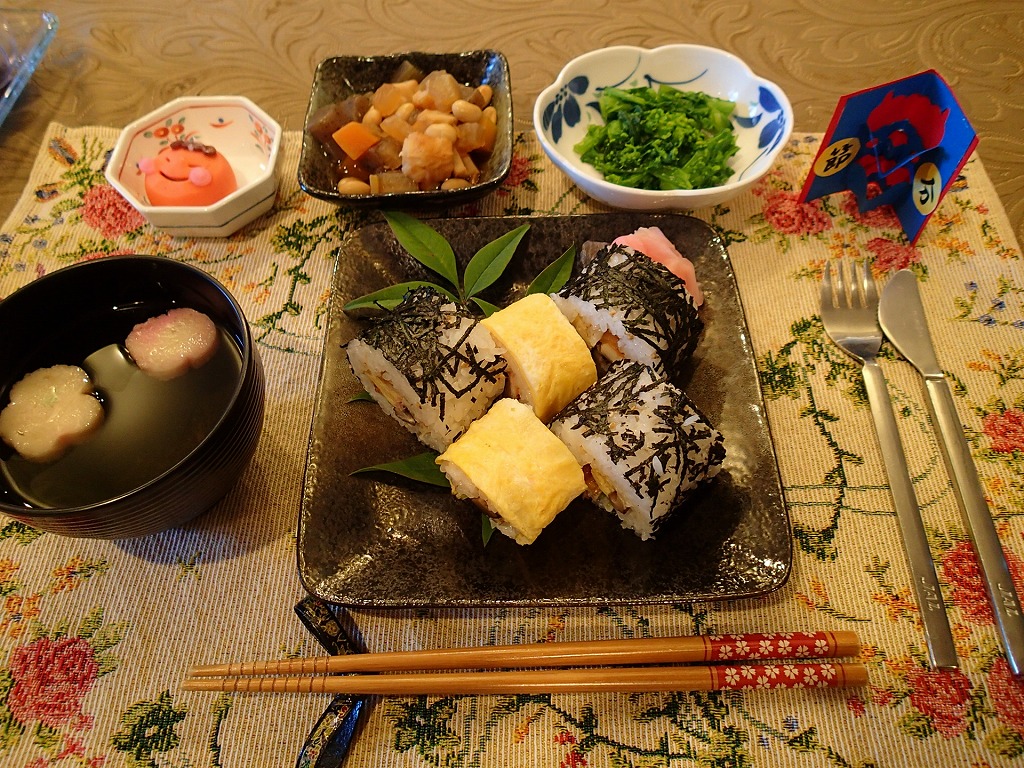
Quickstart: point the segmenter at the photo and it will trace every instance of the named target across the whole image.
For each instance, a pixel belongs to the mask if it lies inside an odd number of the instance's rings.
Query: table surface
[[[1020,53],[1024,27],[1018,2],[945,0],[929,3],[872,0],[838,8],[804,0],[762,4],[740,0],[610,2],[583,3],[543,0],[400,3],[225,0],[214,5],[188,0],[169,6],[155,0],[133,2],[130,13],[107,1],[57,2],[42,5],[60,16],[61,31],[21,102],[0,132],[5,171],[0,180],[0,211],[9,210],[23,186],[41,133],[52,119],[68,125],[121,126],[180,95],[232,93],[250,97],[292,131],[302,127],[313,70],[319,61],[331,55],[367,55],[415,50],[438,52],[491,48],[504,52],[510,63],[517,122],[528,126],[534,99],[570,58],[613,43],[651,47],[680,41],[723,48],[743,58],[755,72],[782,85],[795,109],[797,131],[824,132],[840,96],[934,67],[949,81],[980,138],[979,151],[1019,238],[1024,217],[1024,70]],[[39,3],[7,2],[8,7],[39,8]]]
[[[963,670],[942,676],[925,670],[921,631],[857,369],[826,341],[816,314],[817,282],[825,259],[860,253],[871,256],[879,281],[904,266],[918,274],[943,366],[956,381],[957,405],[1020,591],[1024,586],[1024,340],[1024,275],[1018,243],[1024,231],[1024,11],[1017,0],[828,4],[791,0],[766,4],[733,0],[566,3],[560,0],[323,3],[300,0],[195,2],[56,0],[45,7],[61,19],[57,38],[0,131],[0,219],[0,296],[64,264],[117,252],[153,252],[201,266],[227,285],[247,310],[267,372],[267,422],[257,455],[236,489],[216,508],[178,530],[124,543],[66,539],[7,523],[0,532],[0,761],[13,766],[290,765],[330,697],[192,694],[177,687],[189,664],[315,654],[321,651],[291,610],[304,593],[295,569],[296,520],[334,259],[340,240],[363,220],[302,195],[293,176],[313,68],[328,55],[496,48],[509,58],[519,141],[509,182],[463,214],[558,215],[606,211],[574,190],[542,155],[528,124],[534,98],[572,56],[609,44],[702,43],[730,50],[785,90],[796,111],[796,130],[782,162],[756,189],[726,206],[694,213],[723,233],[742,297],[793,528],[794,568],[786,586],[763,598],[698,604],[342,612],[342,622],[371,650],[590,638],[848,628],[861,633],[872,685],[861,690],[629,695],[371,699],[346,764],[355,765],[875,765],[1014,765],[1024,756],[1024,685],[1009,679],[913,370],[890,349],[883,359],[950,612]],[[230,241],[177,241],[152,230],[107,194],[98,170],[120,127],[177,95],[248,95],[286,130],[281,189],[274,212]],[[802,207],[794,200],[840,96],[932,67],[947,79],[980,137],[979,149],[915,248],[906,245],[886,215],[862,215],[842,197]]]

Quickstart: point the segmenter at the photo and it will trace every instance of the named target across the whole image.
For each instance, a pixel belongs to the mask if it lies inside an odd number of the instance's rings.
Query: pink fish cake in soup
[[[132,358],[141,370],[157,379],[166,380],[177,378],[192,369],[201,367],[213,357],[218,347],[219,335],[216,326],[208,316],[192,308],[175,308],[166,313],[149,319],[135,326],[126,339],[125,346]]]

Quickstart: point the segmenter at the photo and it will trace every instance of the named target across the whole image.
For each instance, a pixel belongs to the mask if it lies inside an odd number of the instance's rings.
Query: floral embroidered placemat
[[[825,336],[817,313],[818,284],[825,259],[870,257],[878,280],[905,266],[918,273],[942,366],[954,384],[956,400],[1018,587],[1024,592],[1024,274],[1018,245],[978,157],[971,159],[915,247],[907,245],[890,213],[859,213],[852,198],[836,196],[802,206],[796,198],[821,136],[794,136],[777,166],[751,192],[723,206],[694,213],[717,228],[727,244],[746,312],[792,524],[795,556],[790,582],[767,597],[733,602],[564,609],[556,607],[415,611],[350,611],[343,618],[370,650],[676,634],[852,628],[862,636],[871,685],[861,689],[649,694],[371,699],[347,765],[756,766],[1010,766],[1024,760],[1024,684],[1013,681],[999,647],[976,565],[932,435],[919,378],[888,344],[882,355],[962,661],[961,672],[933,673],[926,669],[922,636],[859,371]],[[227,240],[177,240],[155,231],[106,183],[101,170],[118,133],[110,128],[71,129],[51,124],[22,198],[0,231],[0,296],[67,264],[124,252],[163,255],[204,268],[231,290],[250,318],[267,373],[267,420],[257,455],[235,489],[214,509],[182,528],[142,539],[112,542],[60,538],[0,517],[0,763],[21,768],[53,766],[288,766],[331,697],[184,693],[178,685],[191,664],[321,653],[292,610],[304,594],[294,567],[297,512],[333,263],[340,241],[374,214],[342,212],[299,191],[295,178],[300,135],[286,133],[278,198],[274,211]],[[498,192],[451,215],[547,215],[604,211],[566,182],[527,132],[517,139],[512,173]]]

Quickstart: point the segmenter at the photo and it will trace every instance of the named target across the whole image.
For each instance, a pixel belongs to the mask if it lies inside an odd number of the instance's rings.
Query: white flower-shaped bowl
[[[282,132],[278,123],[247,98],[236,96],[180,97],[128,125],[121,133],[105,170],[106,179],[155,227],[179,237],[227,237],[265,213],[273,206],[278,186],[277,164],[281,145]],[[152,205],[146,194],[145,175],[139,166],[140,162],[153,157],[176,140],[191,139],[216,149],[231,165],[237,184],[236,190],[211,205]]]
[[[674,44],[651,49],[628,46],[615,46],[588,52],[567,63],[554,82],[541,92],[534,105],[533,116],[534,129],[546,154],[586,195],[615,208],[649,211],[693,210],[725,202],[749,187],[769,170],[793,131],[793,110],[784,92],[776,84],[755,75],[741,59],[725,51],[700,45]],[[596,102],[603,88],[656,87],[662,83],[687,91],[699,91],[737,103],[732,119],[739,150],[729,161],[734,174],[721,186],[692,190],[645,190],[609,183],[593,166],[582,161],[573,147],[584,137],[590,124],[603,122]]]

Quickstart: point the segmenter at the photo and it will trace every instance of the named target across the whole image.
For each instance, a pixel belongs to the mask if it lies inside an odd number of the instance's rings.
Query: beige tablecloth
[[[922,634],[858,371],[824,336],[817,314],[818,282],[824,260],[867,255],[879,280],[906,266],[918,274],[942,364],[955,383],[956,403],[1018,584],[1024,590],[1024,274],[1018,245],[978,156],[971,160],[915,247],[908,246],[886,213],[860,214],[844,195],[802,206],[795,200],[821,136],[797,134],[775,169],[742,198],[696,214],[718,228],[728,246],[751,333],[796,543],[792,575],[787,585],[762,599],[658,606],[353,611],[342,618],[372,650],[576,639],[815,629],[853,629],[861,635],[871,684],[863,689],[704,693],[373,698],[346,764],[374,766],[656,766],[1011,766],[1024,758],[1024,685],[1009,678],[966,535],[928,424],[919,378],[888,346],[883,359],[963,664],[960,673],[931,673],[925,667]],[[364,220],[301,194],[294,178],[300,135],[287,132],[276,209],[231,239],[179,241],[150,229],[105,182],[100,171],[117,132],[111,128],[69,129],[55,123],[48,128],[23,194],[0,232],[0,296],[64,265],[119,252],[159,254],[205,268],[234,293],[252,324],[267,373],[267,418],[257,455],[237,486],[216,508],[180,529],[137,540],[110,542],[61,538],[7,520],[0,535],[0,763],[18,768],[53,766],[289,766],[330,696],[185,693],[178,686],[187,668],[196,663],[307,655],[321,652],[291,610],[303,594],[295,568],[296,520],[333,263],[341,237]],[[517,146],[512,174],[497,192],[458,214],[549,215],[601,210],[564,181],[527,132]]]

